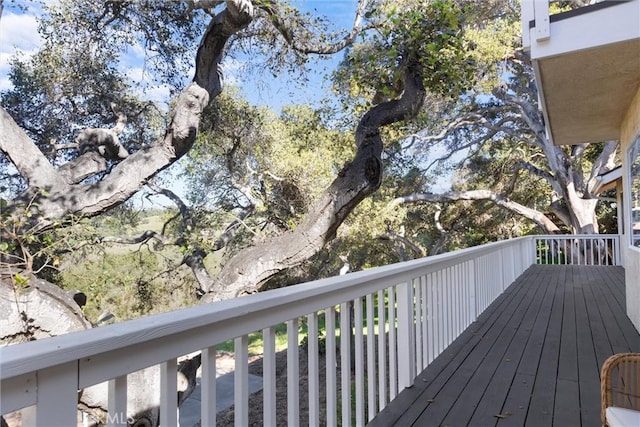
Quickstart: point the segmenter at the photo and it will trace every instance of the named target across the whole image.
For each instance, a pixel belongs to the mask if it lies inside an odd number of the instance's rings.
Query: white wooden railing
[[[109,381],[109,425],[126,425],[127,403],[127,374],[154,365],[160,365],[160,419],[163,426],[177,426],[176,363],[177,357],[197,351],[202,351],[202,397],[201,416],[203,426],[216,425],[216,345],[235,339],[235,425],[248,425],[248,335],[257,331],[263,333],[263,425],[276,425],[275,366],[275,325],[286,323],[288,332],[287,373],[287,425],[319,425],[321,417],[329,425],[363,425],[380,411],[456,338],[510,284],[531,265],[548,257],[543,251],[544,247],[553,248],[560,236],[528,236],[312,282],[212,304],[204,305],[0,349],[1,414],[29,407],[23,421],[39,426],[74,426],[77,421],[77,390]],[[299,321],[307,321],[308,365],[308,415],[301,416],[299,408]],[[326,364],[326,387],[320,389],[318,360],[322,341]],[[617,236],[598,237],[613,243],[617,260]]]
[[[536,236],[536,251],[537,263],[542,264],[599,265],[621,265],[621,259],[618,235],[591,234],[587,235],[552,235]]]

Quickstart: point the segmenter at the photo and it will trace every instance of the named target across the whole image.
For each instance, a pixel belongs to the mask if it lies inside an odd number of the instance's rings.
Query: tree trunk
[[[416,61],[408,61],[404,73],[405,90],[400,99],[377,105],[364,115],[360,121],[355,136],[357,151],[353,161],[345,165],[331,185],[322,194],[312,207],[306,217],[295,229],[261,244],[243,250],[226,263],[219,275],[203,290],[205,294],[203,301],[207,302],[231,298],[243,293],[251,293],[259,290],[265,282],[279,272],[298,265],[320,251],[326,243],[334,238],[338,227],[360,202],[379,188],[382,178],[382,165],[381,156],[383,144],[380,134],[380,127],[410,118],[416,114],[423,102],[425,94],[422,78],[422,70]]]
[[[451,192],[442,194],[424,193],[419,193],[408,196],[396,198],[391,204],[403,203],[422,202],[436,202],[466,200],[489,200],[502,207],[529,219],[537,224],[545,233],[550,234],[555,233],[559,231],[558,227],[543,213],[539,211],[520,204],[502,195],[494,193],[488,190],[469,190],[471,191]]]
[[[31,275],[20,276],[18,281],[8,275],[0,277],[0,312],[4,313],[0,319],[0,345],[7,346],[92,328],[92,326],[70,294],[50,283]],[[160,383],[160,369],[157,365],[128,375],[127,416],[134,420],[147,420],[151,427],[159,425]],[[82,390],[79,394],[79,408],[87,413],[97,422],[106,423],[108,386],[105,382]],[[178,369],[178,396],[180,404],[194,391],[196,380],[196,371],[200,363],[199,356],[180,362]]]
[[[203,36],[196,58],[195,78],[176,99],[174,112],[163,139],[153,146],[145,148],[128,156],[116,165],[104,179],[92,184],[77,184],[79,177],[85,177],[104,171],[105,164],[90,157],[81,156],[73,162],[73,167],[62,167],[56,170],[30,139],[5,110],[0,108],[0,148],[14,164],[29,185],[28,189],[20,196],[10,202],[3,212],[17,224],[21,224],[19,231],[37,232],[50,226],[57,220],[80,216],[95,216],[125,201],[142,188],[149,179],[172,164],[187,152],[195,141],[202,112],[211,99],[222,91],[222,77],[220,66],[229,37],[247,26],[253,18],[253,6],[249,0],[227,0],[227,8],[213,18]],[[31,211],[30,221],[24,221],[24,209],[28,206]],[[70,169],[82,171],[78,176]]]

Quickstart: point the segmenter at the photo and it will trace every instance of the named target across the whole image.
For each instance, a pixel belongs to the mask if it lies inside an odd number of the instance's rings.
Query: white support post
[[[534,5],[532,0],[521,0],[521,26],[523,42],[523,47],[525,50],[530,48],[531,44],[529,22],[535,18]]]
[[[356,426],[364,426],[365,422],[364,417],[365,409],[364,378],[364,355],[363,332],[364,325],[363,318],[363,307],[362,298],[356,298],[354,301],[354,320],[355,350],[355,410]]]
[[[243,427],[248,425],[248,336],[244,335],[234,340],[235,359],[234,386],[234,402],[235,406],[234,423],[235,427]]]
[[[446,323],[446,340],[444,344],[445,348],[449,346],[453,339],[454,315],[454,299],[452,294],[454,281],[454,266],[449,266],[443,270],[445,280],[444,283],[445,286],[444,291],[445,301]]]
[[[78,373],[78,365],[77,361],[72,361],[64,364],[55,366],[38,372],[37,404],[35,407],[35,417],[34,424],[29,424],[30,420],[23,421],[23,426],[34,425],[38,427],[61,426],[77,426]]]
[[[427,325],[426,325],[428,341],[428,346],[427,363],[431,363],[434,359],[436,357],[437,339],[436,316],[437,302],[434,290],[434,283],[433,279],[434,273],[429,273],[426,277],[426,287],[427,309]]]
[[[309,427],[315,427],[319,426],[320,420],[320,415],[319,400],[320,402],[319,389],[320,385],[319,378],[319,363],[318,328],[318,317],[316,311],[307,316],[308,331],[307,335],[308,351],[308,381]]]
[[[449,303],[450,308],[454,313],[453,324],[452,322],[451,329],[452,333],[447,345],[449,345],[456,339],[459,334],[460,329],[462,312],[462,297],[460,294],[460,284],[462,279],[460,275],[461,267],[460,265],[452,266],[452,280],[450,285],[452,289],[450,296],[451,299]]]
[[[177,360],[173,358],[161,364],[160,375],[161,382],[160,393],[160,417],[163,427],[177,427]]]
[[[506,261],[505,258],[505,253],[504,249],[500,249],[499,258],[499,264],[498,266],[500,274],[500,280],[501,280],[499,289],[504,290],[506,287],[507,278],[506,274],[507,274],[505,266]]]
[[[263,414],[263,419],[264,425],[276,425],[276,358],[275,335],[275,328],[271,327],[263,329]]]
[[[125,375],[111,380],[108,383],[108,406],[107,427],[127,427],[127,376]]]
[[[201,425],[206,426],[216,426],[217,401],[216,391],[216,351],[215,347],[209,347],[202,350],[201,363],[202,367],[201,390]]]
[[[433,289],[436,308],[436,316],[434,325],[436,329],[435,334],[437,341],[436,352],[436,356],[439,355],[444,347],[445,331],[444,327],[445,323],[445,302],[443,298],[444,292],[444,278],[442,269],[436,270],[433,275],[434,285]]]
[[[413,334],[414,329],[413,322],[413,295],[411,282],[405,282],[397,285],[398,315],[398,347],[403,349],[397,352],[398,358],[398,389],[399,391],[412,385],[415,375],[415,340]]]
[[[298,339],[298,318],[287,321],[287,413],[288,425],[292,426],[300,424],[299,416],[299,363]]]
[[[24,411],[29,411],[33,412],[35,418],[35,407],[31,407],[37,403],[37,385],[36,370],[16,377],[1,379],[0,382],[1,400],[0,407],[2,413],[7,414],[17,410],[22,410],[23,414],[21,418],[25,419]]]
[[[367,386],[368,408],[368,421],[371,421],[377,412],[376,403],[376,377],[375,354],[375,344],[374,311],[374,295],[369,293],[366,297],[367,338]]]
[[[385,291],[381,290],[377,293],[378,327],[378,397],[379,409],[381,410],[386,406],[387,402],[387,352],[386,322]]]
[[[423,335],[422,330],[423,326],[422,319],[422,312],[423,298],[421,282],[422,277],[419,277],[414,280],[415,304],[415,314],[414,331],[416,355],[416,367],[422,368],[423,364],[423,348],[422,341]]]
[[[471,322],[475,322],[478,317],[478,305],[476,296],[478,284],[475,265],[476,261],[472,259],[469,262],[467,266],[467,274],[469,278],[469,309],[471,312]]]
[[[327,425],[332,426],[337,425],[337,397],[336,358],[336,337],[335,318],[336,316],[335,307],[330,307],[325,310],[325,319],[326,339],[325,343],[326,357],[326,409]]]
[[[388,288],[388,324],[389,332],[388,343],[389,373],[389,401],[394,400],[398,392],[398,381],[397,344],[397,329],[396,322],[397,318],[396,313],[396,293],[395,286]]]
[[[341,396],[342,418],[342,426],[348,426],[351,424],[351,368],[350,345],[351,336],[350,315],[350,302],[340,304],[340,345],[341,367]]]
[[[427,331],[429,320],[428,300],[429,301],[427,290],[427,275],[422,275],[420,283],[422,299],[421,305],[422,315],[422,328],[422,362],[421,369],[425,369],[429,363],[428,357],[429,347],[429,336]]]

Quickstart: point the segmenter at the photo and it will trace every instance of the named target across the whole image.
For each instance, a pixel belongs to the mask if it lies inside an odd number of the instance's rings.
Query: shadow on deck
[[[537,265],[531,267],[513,284],[449,347],[417,377],[413,386],[406,389],[368,425],[375,426],[457,426],[470,425],[485,426],[496,425],[525,426],[600,426],[600,396],[599,369],[607,357],[617,352],[640,351],[640,336],[625,314],[624,268],[617,267]]]

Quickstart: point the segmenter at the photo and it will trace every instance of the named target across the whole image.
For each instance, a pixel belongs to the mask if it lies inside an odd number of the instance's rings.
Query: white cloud
[[[33,50],[40,46],[41,39],[37,29],[38,24],[35,16],[27,15],[18,15],[11,12],[3,13],[1,20],[2,24],[0,27],[0,39],[2,41],[0,48],[4,53],[8,48],[17,48],[21,50],[28,51]]]
[[[6,11],[2,13],[0,29],[0,90],[5,90],[11,87],[8,77],[10,66],[10,61],[17,53],[21,53],[24,57],[28,57],[36,53],[42,42],[41,38],[37,31],[37,21],[36,17],[29,15],[20,15]]]
[[[8,77],[6,77],[2,76],[1,78],[0,76],[0,91],[4,91],[11,88],[13,86],[12,85]]]
[[[244,63],[236,59],[229,58],[225,58],[221,65],[224,81],[226,85],[236,86],[242,84],[241,74]],[[192,76],[195,71],[195,67],[190,68],[190,75]]]
[[[129,67],[131,68],[126,68],[125,75],[134,82],[137,83],[142,82],[144,79],[144,74],[145,72],[143,68],[139,67]],[[124,68],[126,67],[121,67]]]
[[[163,103],[168,104],[170,100],[170,87],[166,85],[162,85],[157,87],[151,88],[145,91],[143,95],[144,99],[147,99],[157,104],[161,104]]]
[[[170,87],[166,85],[154,85],[148,74],[148,71],[141,67],[127,67],[128,64],[124,63],[121,67],[124,71],[125,75],[130,79],[135,93],[142,99],[151,101],[157,104],[167,104],[170,100]]]

